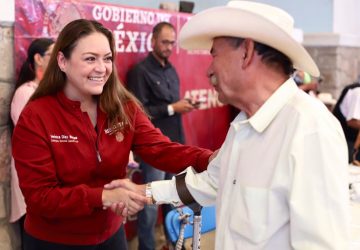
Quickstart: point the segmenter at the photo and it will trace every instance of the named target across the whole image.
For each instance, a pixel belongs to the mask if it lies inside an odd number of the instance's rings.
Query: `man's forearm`
[[[347,121],[347,125],[352,128],[355,129],[360,129],[360,120],[354,119],[350,119],[352,120]]]

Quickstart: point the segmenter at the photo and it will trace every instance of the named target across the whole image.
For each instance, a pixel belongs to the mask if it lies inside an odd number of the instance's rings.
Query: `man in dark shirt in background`
[[[181,115],[194,109],[196,105],[192,105],[190,101],[184,99],[180,100],[179,95],[179,78],[175,69],[168,60],[171,54],[176,41],[176,37],[175,30],[172,24],[165,22],[160,22],[153,28],[151,44],[153,49],[144,60],[139,63],[128,73],[127,86],[130,91],[140,100],[151,117],[152,123],[173,141],[184,143],[184,138]],[[155,250],[155,241],[154,230],[157,219],[157,205],[147,205],[138,215],[138,228],[139,250]],[[156,169],[142,161],[139,166],[142,169],[145,183],[151,182],[157,180],[170,179],[174,175]],[[162,210],[164,217],[171,208],[171,205],[164,205]]]

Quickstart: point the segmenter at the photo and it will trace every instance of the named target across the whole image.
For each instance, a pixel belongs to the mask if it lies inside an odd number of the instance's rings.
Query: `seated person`
[[[333,114],[337,117],[341,124],[344,131],[348,146],[349,154],[349,162],[353,162],[353,154],[355,149],[354,145],[356,140],[356,138],[360,128],[360,83],[354,83],[347,86],[343,89],[341,94],[334,108]],[[358,155],[356,160],[360,160]]]

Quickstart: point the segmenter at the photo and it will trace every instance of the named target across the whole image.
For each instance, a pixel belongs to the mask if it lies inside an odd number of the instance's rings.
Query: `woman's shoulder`
[[[34,92],[37,88],[38,87],[38,83],[34,81],[29,81],[27,82],[26,82],[20,86],[17,90],[25,91],[27,90],[29,91],[33,91]]]
[[[30,81],[23,84],[16,89],[14,96],[14,98],[20,98],[29,99],[30,97],[35,91],[38,86],[38,84],[37,83],[33,81]]]
[[[26,107],[27,112],[31,112],[36,111],[36,113],[48,112],[52,112],[53,109],[56,105],[56,97],[52,95],[50,95],[46,96],[40,97],[34,100],[29,101]],[[24,111],[25,113],[25,108]]]
[[[137,113],[137,112],[142,109],[141,108],[139,104],[134,100],[133,99],[129,99],[124,102],[124,106],[126,110],[130,115],[133,114]]]
[[[24,86],[28,88],[32,88],[32,89],[36,90],[36,89],[39,85],[37,82],[33,81],[29,81],[25,83],[21,86]]]

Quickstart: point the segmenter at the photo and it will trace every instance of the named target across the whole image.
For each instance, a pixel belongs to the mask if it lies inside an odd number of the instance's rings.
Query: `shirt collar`
[[[172,67],[171,63],[167,60],[165,60],[165,64],[163,67],[162,65],[155,57],[152,52],[150,52],[148,57],[151,64],[154,66],[164,69],[171,67]]]
[[[79,101],[75,101],[71,100],[67,97],[66,96],[63,91],[59,91],[57,94],[57,97],[61,104],[67,108],[74,110],[75,109],[80,110],[80,103]]]
[[[237,129],[242,125],[240,124],[249,123],[257,132],[262,133],[276,116],[278,113],[285,105],[295,94],[299,90],[296,84],[292,78],[290,78],[284,82],[265,102],[253,116],[249,120],[244,112],[240,112],[240,114],[236,117],[232,123],[235,129]]]
[[[67,97],[63,91],[60,91],[56,93],[57,98],[63,107],[64,107],[71,112],[75,113],[74,114],[78,113],[82,113],[80,106],[81,106],[80,102],[71,100]],[[101,110],[99,105],[97,105],[97,114],[98,120],[102,121],[106,119],[107,119],[107,117],[105,113]]]

